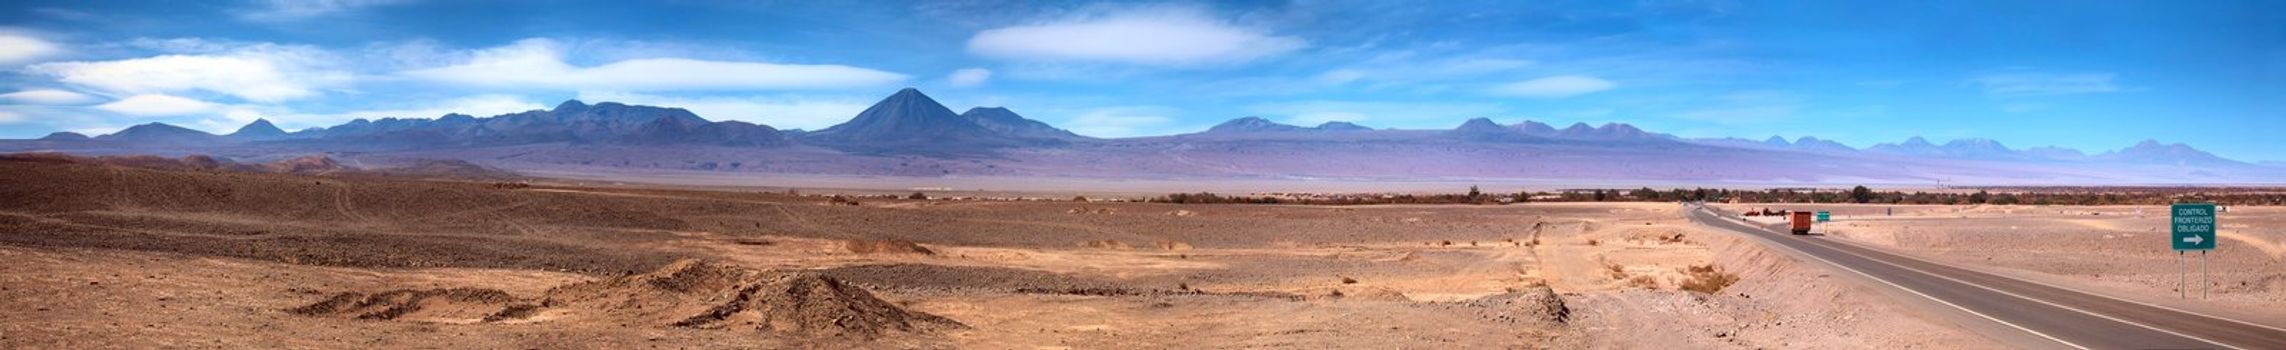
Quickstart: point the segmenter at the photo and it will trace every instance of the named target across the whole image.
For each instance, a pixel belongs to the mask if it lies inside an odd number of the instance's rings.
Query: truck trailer
[[[1790,220],[1791,233],[1797,235],[1805,235],[1810,233],[1814,217],[1812,212],[1806,211],[1793,211],[1790,216]]]

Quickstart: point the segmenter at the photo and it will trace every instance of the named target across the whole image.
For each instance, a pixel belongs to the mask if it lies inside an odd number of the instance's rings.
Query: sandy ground
[[[0,348],[743,348],[748,347],[915,348],[1990,348],[1991,342],[1750,242],[1690,226],[1674,204],[1615,203],[1488,206],[1317,206],[880,200],[842,206],[820,198],[752,192],[501,186],[479,183],[172,172],[49,164],[0,164],[0,256],[0,310]],[[338,313],[296,312],[348,295],[445,288],[497,291],[497,298],[373,300],[381,306]],[[809,274],[830,282],[791,289],[720,271],[675,270],[689,258],[748,271]],[[958,326],[893,327],[875,337],[780,332],[787,328],[839,330],[856,320],[904,322],[940,316]],[[615,294],[565,298],[596,284]],[[770,303],[804,299],[833,307]],[[1684,291],[1728,277],[1736,283]]]
[[[2286,296],[2286,229],[2286,207],[2234,207],[2219,216],[2219,247],[2207,256],[2208,282],[2201,288],[2199,252],[2180,255],[2169,249],[2168,209],[2164,206],[1893,206],[1867,205],[1781,206],[1729,205],[1733,208],[1810,208],[1835,212],[1834,220],[1819,230],[1856,243],[1905,251],[1927,259],[2098,293],[2113,297],[2250,320],[2286,324]],[[2190,284],[2186,294],[2177,285],[2186,278]]]

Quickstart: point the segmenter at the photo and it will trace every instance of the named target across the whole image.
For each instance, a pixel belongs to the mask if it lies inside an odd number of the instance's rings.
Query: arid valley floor
[[[776,192],[438,181],[362,176],[309,176],[157,170],[114,166],[12,161],[0,166],[0,310],[0,348],[1357,348],[2000,348],[2010,346],[1843,275],[1741,237],[1687,222],[1675,203],[1558,203],[1408,206],[1191,205],[1068,201],[973,201],[858,198],[853,202]],[[2126,207],[1844,207],[1830,235],[1950,262],[1982,262],[1995,272],[2128,294],[2172,295],[2172,253],[2133,242],[2164,221]],[[2286,305],[2286,232],[2256,230],[2286,220],[2286,211],[2248,207],[2216,261],[2214,300],[2275,310]]]

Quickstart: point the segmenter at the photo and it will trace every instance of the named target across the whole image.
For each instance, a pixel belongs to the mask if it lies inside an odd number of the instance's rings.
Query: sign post
[[[2216,206],[2212,203],[2178,203],[2171,206],[2171,225],[2170,245],[2172,249],[2178,252],[2179,274],[2179,297],[2187,298],[2187,286],[2182,285],[2188,280],[2181,275],[2187,274],[2187,266],[2183,266],[2182,257],[2186,251],[2196,250],[2202,252],[2202,299],[2208,294],[2205,286],[2207,279],[2206,272],[2207,252],[2216,249]]]

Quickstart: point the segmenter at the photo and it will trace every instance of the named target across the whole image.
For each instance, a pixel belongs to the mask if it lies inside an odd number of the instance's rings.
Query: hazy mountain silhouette
[[[204,132],[163,123],[154,122],[132,126],[111,134],[95,137],[95,140],[126,143],[149,144],[184,145],[212,144],[225,142],[222,137]]]
[[[233,139],[253,141],[282,139],[289,137],[288,133],[277,127],[266,119],[258,119],[225,136]]]
[[[172,152],[210,148],[253,154],[329,152],[407,152],[524,168],[567,165],[854,175],[934,176],[963,174],[1138,177],[1477,178],[1695,180],[1804,182],[1881,180],[1914,183],[1942,181],[2125,182],[2286,181],[2275,169],[2226,159],[2183,145],[2146,141],[2128,148],[2091,156],[2073,149],[2044,147],[2016,150],[1991,139],[1958,139],[1939,145],[1920,137],[1858,149],[1815,137],[1751,139],[1729,138],[1683,140],[1618,122],[1595,126],[1579,122],[1560,129],[1533,120],[1507,125],[1477,117],[1445,130],[1374,129],[1347,122],[1329,122],[1306,128],[1257,117],[1237,118],[1196,133],[1166,136],[1102,139],[1081,136],[1000,107],[978,107],[957,115],[920,91],[907,88],[890,95],[844,123],[817,131],[785,130],[739,121],[712,122],[681,108],[567,101],[552,108],[484,117],[452,113],[433,119],[406,118],[360,119],[338,125],[287,133],[266,120],[256,120],[225,137],[160,123],[144,124],[77,142],[0,142],[0,151],[89,149],[104,152]],[[85,137],[59,131],[42,141],[76,141]]]
[[[1008,137],[1023,139],[1057,141],[1080,141],[1093,139],[1054,127],[1044,122],[1025,118],[1004,107],[975,107],[961,114],[961,116],[995,133]]]
[[[38,139],[44,141],[83,141],[90,140],[90,137],[80,133],[64,131],[60,131],[58,132],[54,132]]]
[[[847,122],[803,135],[802,141],[841,149],[873,153],[961,153],[1034,144],[1038,142],[1002,134],[986,127],[967,117],[962,117],[916,89],[905,88],[874,104]]]

